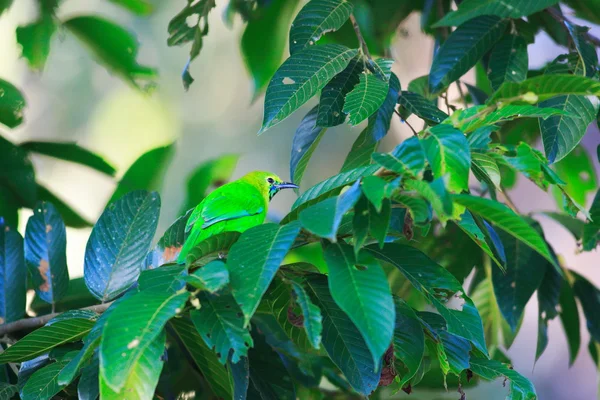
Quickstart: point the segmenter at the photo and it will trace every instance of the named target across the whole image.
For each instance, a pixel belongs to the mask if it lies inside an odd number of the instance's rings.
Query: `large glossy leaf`
[[[471,357],[470,361],[470,365],[472,372],[484,379],[489,380],[494,380],[497,378],[504,378],[510,380],[510,394],[508,399],[521,400],[533,400],[537,398],[536,392],[532,383],[526,378],[507,365],[495,360],[491,360],[475,357]]]
[[[473,107],[453,114],[452,122],[455,127],[466,133],[468,133],[484,127],[524,117],[538,117],[545,119],[555,115],[562,115],[566,112],[558,108],[552,108],[548,107],[544,108],[527,105],[510,105],[510,104],[489,112],[489,107],[483,106]]]
[[[290,177],[295,184],[300,185],[307,166],[326,129],[317,125],[317,118],[321,104],[311,109],[303,119],[296,130],[293,140],[290,161]]]
[[[325,249],[324,256],[329,268],[329,287],[331,295],[340,308],[347,314],[360,331],[372,355],[374,366],[379,369],[380,359],[389,346],[393,335],[395,316],[393,302],[385,274],[376,261],[367,266],[358,266],[361,260],[356,258],[352,246],[340,243],[328,245]]]
[[[56,24],[51,15],[42,12],[39,18],[35,21],[27,25],[19,26],[16,30],[16,35],[17,43],[22,47],[22,57],[26,59],[31,69],[39,71],[43,70],[50,51],[51,40],[57,28]]]
[[[351,209],[358,200],[361,194],[360,183],[359,179],[347,190],[338,196],[329,198],[305,209],[300,212],[299,220],[303,228],[314,234],[328,239],[335,242],[338,229],[342,221],[342,217]]]
[[[496,299],[492,282],[491,277],[485,275],[485,278],[478,283],[472,291],[471,297],[479,312],[482,318],[486,343],[492,353],[501,345],[509,347],[514,336],[508,324],[503,318]],[[491,271],[487,271],[486,274],[491,274]]]
[[[0,96],[0,122],[10,128],[13,128],[19,125],[23,122],[23,110],[26,105],[25,99],[20,91],[12,84],[0,78],[0,92],[3,96]]]
[[[495,16],[485,15],[468,21],[457,28],[442,45],[434,57],[429,76],[429,87],[431,92],[439,92],[459,78],[475,65],[492,47],[502,36],[507,26],[507,21]]]
[[[114,167],[102,157],[80,146],[73,142],[53,142],[31,141],[19,144],[21,147],[29,151],[76,163],[87,166],[113,177],[116,171]]]
[[[146,269],[153,269],[159,267],[164,264],[176,261],[185,240],[185,228],[192,210],[189,210],[186,214],[178,218],[165,232],[154,248],[146,256],[144,267]]]
[[[600,95],[600,82],[586,77],[574,75],[560,74],[552,75],[542,75],[528,79],[520,83],[514,82],[505,82],[501,86],[488,100],[490,104],[502,102],[503,103],[521,101],[535,102],[546,100],[552,97],[562,95],[571,95],[596,96]]]
[[[500,17],[505,17],[518,18],[532,14],[545,8],[549,7],[558,2],[558,0],[512,0],[508,2],[501,0],[466,0],[462,2],[457,10],[445,15],[440,21],[433,25],[434,27],[447,26],[457,26],[473,18],[484,15],[492,15]]]
[[[0,184],[10,190],[12,195],[19,201],[19,205],[24,205],[29,207],[33,207],[37,200],[37,186],[36,186],[34,169],[27,152],[0,136],[0,175]]]
[[[325,33],[339,29],[346,21],[350,15],[353,8],[352,3],[342,0],[312,0],[306,4],[298,14],[294,20],[290,32],[289,45],[290,53],[293,54],[307,47],[314,45],[321,37]]]
[[[265,107],[262,127],[259,133],[263,132],[285,119],[320,90],[336,75],[344,70],[350,61],[357,54],[357,50],[353,50],[337,44],[326,44],[328,45],[309,47],[294,54],[283,63],[273,77],[267,89],[265,100]]]
[[[390,153],[374,153],[372,157],[377,164],[384,168],[402,175],[405,174],[416,176],[425,169],[425,154],[422,149],[421,144],[418,138],[413,136],[405,140]]]
[[[91,293],[100,300],[106,301],[114,298],[125,291],[138,278],[145,257],[157,227],[160,208],[160,199],[157,193],[150,193],[143,191],[135,191],[110,204],[100,217],[92,232],[86,248],[84,270],[84,276],[86,284]]]
[[[284,55],[284,51],[287,43],[287,35],[290,28],[290,23],[298,5],[298,0],[275,0],[255,8],[251,14],[241,39],[241,48],[246,66],[252,78],[255,99],[266,87],[269,81],[280,65]]]
[[[183,281],[187,276],[184,265],[171,265],[151,270],[142,271],[138,279],[138,287],[140,291],[149,291],[174,293],[182,289],[186,285]]]
[[[292,281],[292,285],[295,296],[295,300],[302,310],[303,318],[303,325],[311,344],[315,349],[319,349],[321,342],[323,325],[322,327],[322,315],[320,310],[311,300],[305,288],[303,283]]]
[[[34,214],[28,221],[25,236],[25,261],[32,278],[32,283],[38,297],[49,303],[55,303],[66,294],[69,282],[69,276],[66,259],[66,229],[59,213],[51,203],[45,202],[39,202],[33,210]]]
[[[232,293],[236,301],[240,306],[244,315],[244,326],[247,326],[263,295],[267,289],[300,230],[300,225],[296,223],[291,223],[287,225],[281,226],[274,224],[266,224],[252,228],[244,232],[232,247],[228,257],[227,264],[229,270]]]
[[[376,112],[384,102],[388,93],[389,88],[389,84],[373,74],[361,73],[359,82],[346,96],[343,110],[349,117],[350,124],[356,125]]]
[[[199,295],[201,307],[199,310],[193,310],[190,315],[195,327],[208,347],[215,351],[220,362],[224,365],[229,358],[233,363],[237,363],[242,357],[246,357],[249,349],[253,344],[252,338],[249,331],[244,325],[244,319],[240,318],[240,309],[235,300],[231,294],[224,294],[214,295],[203,293]]]
[[[358,55],[351,60],[346,68],[332,79],[322,90],[318,107],[317,125],[324,127],[329,127],[338,125],[344,122],[346,118],[346,114],[343,110],[346,96],[359,82],[364,66],[363,60]]]
[[[13,362],[19,362],[29,360],[43,354],[60,345],[76,341],[86,335],[91,330],[94,325],[95,321],[87,318],[75,318],[62,320],[38,329],[29,334],[20,340],[15,344],[0,354],[0,363]]]
[[[154,339],[140,351],[135,363],[130,370],[124,370],[125,380],[120,390],[116,391],[109,385],[109,381],[102,373],[102,368],[100,369],[99,384],[100,398],[110,400],[118,400],[126,398],[133,400],[150,400],[154,398],[155,391],[163,366],[163,359],[165,347],[165,333],[161,328]]]
[[[520,36],[512,34],[507,34],[496,44],[490,54],[488,73],[490,83],[495,91],[505,82],[520,82],[526,79],[528,68],[528,61],[527,44],[524,39]]]
[[[138,51],[138,43],[134,36],[130,34],[127,30],[107,20],[98,17],[90,16],[79,16],[64,21],[61,23],[89,48],[98,60],[105,64],[107,68],[122,76],[128,82],[137,87],[139,79],[152,80],[156,78],[157,74],[155,69],[138,64],[136,59]]]
[[[170,323],[185,348],[215,394],[223,398],[230,398],[232,391],[229,379],[229,374],[226,367],[220,363],[216,354],[205,345],[204,341],[192,323],[188,318],[178,318],[170,320]],[[234,397],[236,400],[240,397]]]
[[[189,296],[187,292],[178,294],[148,291],[136,294],[123,300],[114,310],[107,319],[103,331],[100,349],[100,373],[105,383],[112,391],[119,392],[128,385],[128,381],[135,378],[138,373],[136,369],[140,367],[140,360],[147,354],[146,349],[156,341],[167,321],[181,311]]]
[[[174,143],[163,147],[158,147],[147,152],[142,155],[130,166],[121,179],[109,202],[113,202],[130,192],[136,190],[159,191],[162,185],[162,181],[167,168],[174,152]]]
[[[322,276],[312,275],[307,280],[307,290],[315,303],[321,310],[323,318],[323,334],[322,343],[330,358],[341,370],[352,387],[358,392],[366,395],[372,392],[378,385],[380,374],[375,372],[372,357],[358,329],[338,306],[331,296],[326,278]]]
[[[240,238],[240,232],[224,232],[210,237],[202,241],[192,249],[186,258],[186,265],[189,267],[200,267],[228,253],[233,244]]]
[[[430,135],[421,141],[426,156],[431,166],[435,178],[441,178],[448,174],[448,182],[447,187],[449,191],[461,192],[463,190],[468,190],[468,179],[471,161],[471,157],[468,143],[464,134],[448,125],[443,124],[430,128]]]
[[[399,79],[394,73],[390,71],[388,80],[389,82],[389,87],[386,98],[380,108],[374,114],[369,117],[368,125],[365,131],[372,136],[372,140],[376,142],[382,139],[387,133],[390,128],[391,119],[394,113],[399,93],[401,88]],[[387,59],[381,59],[380,63],[383,64]],[[345,164],[341,171],[345,171],[346,163]]]
[[[581,140],[586,133],[588,125],[595,120],[598,110],[599,103],[596,99],[593,103],[584,96],[572,95],[566,95],[553,98],[540,103],[539,107],[548,107],[563,110],[566,114],[553,116],[544,120],[540,120],[540,128],[546,156],[549,162],[551,163],[561,160],[571,152]]]
[[[393,341],[396,371],[401,373],[401,378],[398,386],[403,387],[417,372],[421,364],[425,350],[425,340],[423,328],[416,315],[413,309],[402,300],[395,297],[394,301],[396,313]],[[406,373],[403,372],[406,368]]]
[[[27,270],[24,260],[23,243],[23,239],[17,231],[4,224],[0,217],[0,324],[12,322],[20,319],[25,315],[27,284]]]
[[[552,256],[545,242],[538,232],[527,223],[523,218],[516,214],[506,206],[493,200],[466,195],[453,195],[453,201],[469,209],[472,213],[476,214],[489,221],[496,226],[522,242],[540,254],[553,265],[557,267],[556,262]]]
[[[422,95],[408,91],[402,91],[398,99],[398,104],[411,114],[415,114],[416,115],[430,125],[435,125],[440,123],[446,119],[448,115],[442,111],[434,104]]]
[[[31,375],[22,389],[20,393],[22,400],[38,400],[51,399],[62,390],[65,385],[60,385],[58,382],[58,376],[62,369],[69,361],[62,360],[44,367],[38,370]]]
[[[487,354],[481,318],[471,299],[465,293],[460,284],[452,274],[432,260],[419,250],[412,247],[395,243],[388,243],[381,249],[373,245],[368,246],[367,250],[377,258],[394,266],[410,281],[415,288],[423,293],[434,305],[442,317],[446,320],[448,332],[468,340],[483,353]],[[465,301],[461,310],[448,308],[446,304],[451,294],[457,295]]]

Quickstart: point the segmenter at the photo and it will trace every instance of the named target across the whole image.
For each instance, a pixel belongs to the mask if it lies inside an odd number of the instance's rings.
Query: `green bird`
[[[185,263],[186,257],[192,248],[202,241],[216,234],[227,231],[242,232],[252,227],[262,224],[266,218],[269,202],[281,189],[292,188],[299,188],[295,184],[283,181],[274,173],[262,171],[254,171],[237,180],[224,185],[213,191],[196,206],[187,222],[185,231],[187,236],[178,258],[178,263]]]

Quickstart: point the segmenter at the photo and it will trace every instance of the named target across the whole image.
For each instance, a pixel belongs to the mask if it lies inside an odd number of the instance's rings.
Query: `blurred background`
[[[157,2],[151,17],[137,17],[103,0],[64,1],[59,10],[59,19],[94,13],[108,18],[136,33],[140,44],[139,63],[157,68],[159,72],[158,86],[150,95],[134,89],[96,63],[85,49],[67,32],[59,32],[53,39],[49,58],[43,74],[31,72],[22,58],[15,37],[15,29],[36,17],[34,0],[18,0],[0,19],[0,78],[10,81],[23,91],[26,98],[25,123],[13,130],[3,129],[1,134],[17,143],[28,140],[73,141],[103,156],[117,168],[119,176],[142,154],[153,148],[175,142],[176,151],[165,176],[161,192],[162,206],[158,235],[178,216],[186,200],[185,187],[189,175],[201,162],[226,154],[240,155],[233,179],[255,169],[273,170],[285,179],[289,178],[289,162],[292,136],[301,118],[316,102],[311,102],[287,120],[257,137],[262,118],[263,96],[253,99],[253,85],[242,58],[239,45],[244,23],[238,18],[230,29],[222,20],[225,2],[217,1],[217,8],[209,15],[210,31],[200,55],[190,68],[195,81],[187,93],[182,87],[181,72],[188,56],[189,48],[169,48],[166,43],[168,21],[185,5],[185,0]],[[589,340],[586,328],[582,325],[582,348],[574,365],[569,368],[568,348],[558,317],[550,322],[548,349],[534,366],[537,331],[537,301],[534,295],[527,308],[523,327],[508,352],[517,370],[532,380],[541,400],[597,398],[597,371],[585,347]],[[81,166],[33,155],[37,179],[89,220],[95,222],[115,189],[116,180]],[[414,78],[428,74],[434,43],[420,31],[419,15],[414,14],[403,22],[393,42],[392,54],[396,61],[393,68],[404,86]],[[337,172],[354,140],[364,127],[341,125],[328,131],[314,155],[303,182],[303,190]],[[599,258],[596,252],[577,254],[574,238],[550,219],[539,217],[548,240],[568,266],[600,286]],[[554,200],[528,181],[521,179],[511,195],[522,213],[557,209]],[[71,278],[82,276],[85,246],[91,230],[67,228],[68,262]],[[529,45],[530,68],[538,68],[563,52],[544,33],[540,33],[535,45]],[[469,399],[504,399],[508,390],[500,381],[467,391]],[[388,151],[412,132],[397,118],[393,118],[391,130],[383,141],[381,150]],[[285,215],[295,198],[293,191],[283,191],[272,203],[273,219]],[[409,397],[417,399],[457,399],[458,393],[431,393],[418,387]],[[590,154],[595,154],[600,138],[597,126],[593,125],[582,142]],[[21,211],[20,232],[24,229],[30,211]],[[473,81],[473,76],[467,75],[465,82]],[[401,391],[396,397],[408,396]],[[599,162],[593,157],[597,171]]]

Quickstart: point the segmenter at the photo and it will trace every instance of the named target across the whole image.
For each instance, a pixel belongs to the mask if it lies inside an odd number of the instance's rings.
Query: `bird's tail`
[[[186,258],[189,253],[198,242],[199,236],[201,231],[193,230],[186,239],[179,254],[177,259],[177,263],[185,264]]]

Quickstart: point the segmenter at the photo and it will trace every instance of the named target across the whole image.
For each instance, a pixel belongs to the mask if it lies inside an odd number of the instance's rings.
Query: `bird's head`
[[[256,187],[271,200],[275,194],[279,192],[281,189],[294,188],[298,188],[298,186],[292,183],[284,181],[274,173],[263,171],[255,171],[245,175],[242,179],[248,182]]]

